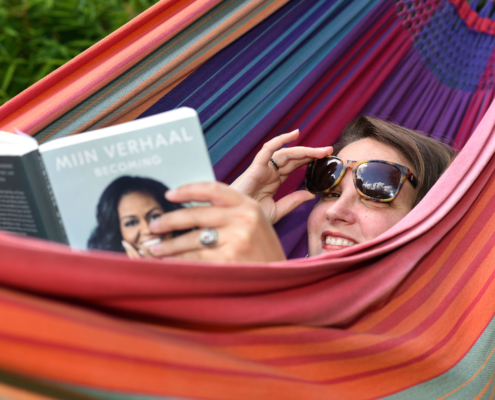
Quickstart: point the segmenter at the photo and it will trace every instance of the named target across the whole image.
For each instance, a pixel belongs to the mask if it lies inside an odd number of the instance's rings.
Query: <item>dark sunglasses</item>
[[[379,202],[392,202],[399,192],[405,180],[409,180],[415,189],[417,185],[417,179],[408,167],[391,162],[380,160],[370,160],[360,161],[346,160],[333,156],[327,156],[326,158],[314,160],[308,164],[305,179],[306,189],[313,194],[323,194],[328,193],[339,184],[348,168],[352,169],[354,184],[358,193],[363,197],[367,199]]]

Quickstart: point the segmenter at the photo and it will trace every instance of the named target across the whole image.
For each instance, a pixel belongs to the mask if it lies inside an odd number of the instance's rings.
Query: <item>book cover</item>
[[[140,241],[144,240],[142,230],[138,232],[139,225],[156,217],[161,213],[173,210],[181,206],[168,202],[164,197],[165,191],[188,183],[215,180],[198,116],[193,109],[182,108],[146,118],[50,142],[40,146],[41,155],[70,245],[79,249],[96,248],[123,252],[121,239]],[[135,235],[124,236],[134,229]]]
[[[52,240],[63,243],[67,243],[67,238],[54,202],[53,196],[39,152],[37,142],[32,138],[26,135],[18,135],[6,132],[0,132],[0,229],[22,235]]]

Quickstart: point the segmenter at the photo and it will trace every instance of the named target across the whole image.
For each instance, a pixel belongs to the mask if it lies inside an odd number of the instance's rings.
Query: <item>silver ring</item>
[[[277,171],[278,169],[279,171],[279,166],[277,164],[272,157],[271,159],[270,157],[270,161]]]
[[[202,245],[206,247],[215,247],[218,243],[218,234],[216,230],[211,228],[209,229],[202,230],[199,236],[199,240]]]

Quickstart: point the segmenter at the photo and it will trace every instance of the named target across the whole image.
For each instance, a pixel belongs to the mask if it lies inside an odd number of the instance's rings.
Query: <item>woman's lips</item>
[[[326,250],[338,250],[353,246],[358,242],[354,239],[349,237],[338,232],[325,231],[322,235],[322,248]]]

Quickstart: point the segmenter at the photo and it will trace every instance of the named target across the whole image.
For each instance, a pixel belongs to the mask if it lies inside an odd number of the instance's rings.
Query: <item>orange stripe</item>
[[[253,373],[259,370],[255,365],[243,365],[236,360],[204,347],[192,346],[190,342],[167,338],[157,334],[151,328],[145,329],[128,322],[122,323],[118,321],[106,320],[104,326],[85,323],[84,319],[76,321],[69,317],[64,318],[11,305],[0,304],[0,315],[10,323],[0,327],[0,342],[8,343],[0,354],[0,364],[9,367],[7,360],[16,342],[2,336],[14,337],[23,340],[34,341],[30,344],[18,346],[46,347],[46,352],[55,351],[58,345],[65,348],[57,351],[70,355],[79,351],[94,353],[94,358],[104,358],[106,354],[112,357],[134,358],[154,363],[173,362],[180,360],[185,365],[193,367],[205,367],[244,371]],[[28,352],[22,358],[22,362],[35,364],[40,363],[39,371],[43,371],[45,363],[50,363],[51,356],[44,360],[39,360]],[[32,330],[33,326],[42,326],[43,330]],[[277,375],[283,375],[283,371],[272,371]],[[35,373],[28,368],[23,372]],[[99,318],[90,317],[93,322]],[[66,374],[62,369],[61,374]],[[15,353],[10,356],[15,357]]]
[[[432,311],[441,303],[457,283],[462,279],[465,271],[475,259],[486,244],[493,234],[493,228],[495,225],[495,213],[490,219],[485,226],[471,243],[453,269],[442,281],[425,303],[424,303],[414,311],[406,316],[402,321],[386,333],[396,335],[407,332],[413,329],[427,318]],[[479,268],[470,280],[477,279],[482,279],[478,282],[483,282],[483,277],[487,272]],[[463,293],[466,287],[458,294],[458,298],[462,297]]]
[[[308,383],[304,383],[230,375],[212,374],[201,371],[182,370],[165,366],[145,365],[139,365],[134,362],[127,362],[122,360],[100,359],[82,354],[65,354],[53,349],[35,348],[27,345],[9,344],[6,354],[2,354],[2,364],[7,363],[10,370],[21,371],[29,370],[33,375],[38,376],[42,375],[48,378],[59,379],[63,370],[63,381],[69,384],[84,385],[97,387],[101,390],[136,392],[140,394],[161,395],[165,394],[179,396],[197,398],[204,398],[205,393],[214,394],[215,399],[251,399],[256,398],[285,399],[318,398],[311,394],[315,391],[328,390]],[[30,354],[29,360],[23,360],[18,354]],[[263,373],[265,368],[259,367],[258,372]],[[180,360],[185,360],[185,356],[179,357]]]
[[[492,283],[481,300],[451,340],[437,352],[425,359],[414,364],[388,372],[332,386],[335,398],[341,398],[364,399],[380,397],[406,389],[410,387],[434,378],[439,375],[444,373],[454,366],[471,348],[482,333],[488,323],[487,312],[495,301],[495,283]],[[411,342],[403,345],[401,351],[411,358],[422,353],[426,346],[431,347],[429,338],[425,337],[423,342],[416,341],[416,343]],[[360,358],[355,360],[354,372],[358,372],[361,363],[380,363],[382,357],[391,357],[389,355],[382,353],[368,359]],[[341,366],[334,365],[334,372],[338,372]],[[318,364],[315,368],[325,368],[325,365]],[[397,354],[402,360],[404,362],[404,355]],[[486,263],[485,267],[493,265],[493,257],[492,263]]]
[[[139,117],[144,112],[148,109],[164,96],[174,89],[178,85],[190,76],[195,70],[193,69],[185,76],[177,80],[174,79],[172,84],[163,89],[162,85],[157,89],[155,94],[155,90],[146,95],[146,99],[144,101],[140,100],[125,107],[121,108],[116,116],[100,127],[103,127],[120,124],[126,122],[132,121]]]
[[[310,376],[314,379],[326,379],[335,378],[373,371],[406,362],[428,351],[441,342],[456,324],[460,317],[479,293],[479,289],[486,281],[486,271],[491,271],[490,267],[495,259],[495,249],[492,249],[490,255],[480,266],[477,271],[442,316],[426,330],[414,338],[409,338],[402,344],[390,349],[372,355],[325,362],[318,362],[285,368],[289,373],[304,377]],[[486,309],[479,309],[479,303],[476,307],[479,311],[480,315],[471,322],[470,331],[462,333],[463,341],[473,344],[493,317],[493,313],[487,313]],[[442,358],[442,362],[435,366],[437,375],[444,372],[460,360],[447,354]],[[335,354],[340,352],[340,347],[333,344],[331,351],[323,350],[324,346],[320,345],[320,352],[315,354]],[[379,335],[383,340],[402,337],[399,333],[391,335]],[[495,294],[485,293],[485,297],[491,297],[495,302]],[[331,375],[327,375],[329,371],[324,366],[332,366]],[[471,310],[468,318],[472,319],[475,311]],[[312,370],[318,365],[317,371]],[[399,376],[393,379],[400,380]],[[431,373],[431,367],[427,373]],[[464,320],[463,326],[467,325]],[[495,286],[494,281],[491,286]]]
[[[492,235],[495,224],[495,215],[493,215],[476,237],[471,240],[472,244],[459,260],[448,276],[445,277],[441,283],[424,303],[416,310],[405,316],[403,320],[385,334],[381,335],[369,335],[364,342],[362,336],[355,336],[318,343],[310,343],[287,349],[282,345],[283,350],[291,350],[283,355],[285,356],[329,354],[337,354],[352,350],[363,349],[382,342],[392,337],[397,337],[409,333],[430,316],[449,293],[457,282],[461,279],[465,271],[477,256]],[[261,359],[274,358],[277,351],[277,345],[257,345],[235,346],[224,350],[230,354],[253,359]],[[434,264],[433,268],[437,273],[448,259],[442,255],[439,260]],[[424,277],[430,274],[425,274],[420,281],[420,287],[415,287],[417,282],[412,288],[414,294],[430,281]],[[482,282],[485,271],[479,268],[470,281],[478,279]],[[379,312],[383,314],[390,314],[388,304]],[[392,311],[397,310],[397,303],[392,302]],[[458,299],[466,289],[467,285],[458,295]],[[225,348],[224,346],[217,346],[218,350]],[[456,245],[462,239],[456,238]],[[449,245],[448,254],[453,251]],[[469,226],[476,221],[469,221]],[[455,307],[463,307],[456,303]]]
[[[405,292],[399,296],[391,300],[386,307],[376,312],[372,317],[368,318],[363,323],[358,323],[352,327],[353,331],[365,332],[371,329],[381,322],[393,312],[406,303],[424,287],[436,275],[443,265],[448,259],[454,250],[460,246],[466,238],[466,234],[471,228],[485,208],[492,200],[495,196],[495,179],[490,184],[488,189],[482,197],[476,203],[468,217],[463,222],[461,219],[462,227],[451,241],[448,247],[431,268]]]
[[[493,282],[487,294],[464,322],[461,328],[448,344],[427,359],[410,366],[376,376],[330,386],[325,386],[249,377],[233,377],[173,369],[165,366],[143,365],[131,361],[106,359],[84,354],[73,353],[51,348],[40,348],[29,345],[13,343],[1,347],[7,350],[0,355],[2,364],[14,369],[76,383],[94,385],[104,388],[121,390],[158,391],[174,388],[174,393],[185,396],[197,396],[199,392],[207,390],[217,390],[209,393],[224,393],[223,386],[228,387],[232,381],[244,387],[239,389],[242,395],[250,385],[258,386],[266,393],[285,391],[279,398],[298,398],[290,394],[303,390],[315,398],[323,392],[351,395],[355,399],[384,395],[391,391],[400,390],[438,375],[440,369],[448,368],[448,362],[460,359],[475,341],[483,330],[483,315],[486,319],[486,310],[495,300],[495,286]],[[385,352],[369,357],[362,357],[351,360],[314,364],[308,367],[313,373],[309,378],[313,380],[318,379],[319,371],[326,370],[326,378],[335,378],[344,367],[351,374],[362,371],[362,363],[372,365],[376,368],[404,361],[406,357],[411,358],[434,345],[439,338],[430,338],[426,334],[419,340],[409,342],[389,353]],[[190,353],[183,352],[182,344],[175,341],[166,342],[164,337],[153,347],[153,353],[173,351],[168,358],[172,360],[182,360],[186,363],[197,361],[196,356],[205,357],[206,365],[215,366],[215,354],[187,343]],[[264,372],[302,378],[304,374],[287,368],[264,367],[247,361],[233,359],[230,369],[237,364],[238,370]],[[82,332],[80,336],[88,342],[82,345],[88,348],[101,345],[105,350],[111,347],[106,343],[94,343],[102,339],[99,335],[87,336],[87,332]],[[134,337],[129,340],[116,343],[116,347],[124,346],[121,352],[133,353]],[[57,330],[60,326],[53,326],[49,320],[45,319],[42,325],[34,325],[31,319],[26,322],[26,329],[35,326],[43,326],[50,330]],[[240,396],[236,388],[230,388],[227,392],[240,399],[250,397],[247,395]],[[195,389],[188,389],[188,379],[195,379]],[[20,360],[18,354],[28,354],[28,358]],[[62,331],[58,336],[65,337],[68,332]],[[18,319],[24,319],[24,314],[17,313]],[[213,380],[219,385],[214,387],[209,384]],[[482,268],[490,265],[488,258]],[[162,382],[167,375],[167,386]],[[157,358],[149,356],[150,361]]]

